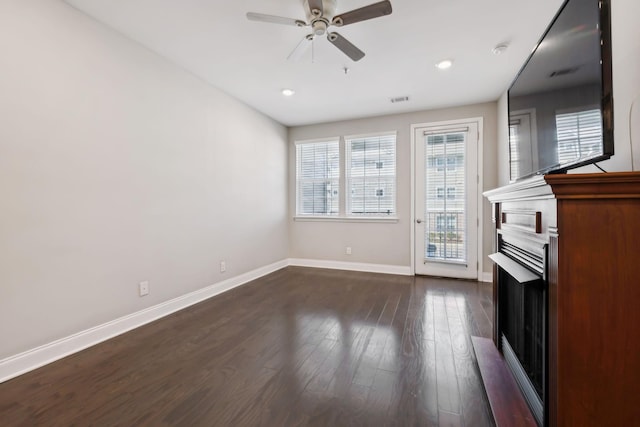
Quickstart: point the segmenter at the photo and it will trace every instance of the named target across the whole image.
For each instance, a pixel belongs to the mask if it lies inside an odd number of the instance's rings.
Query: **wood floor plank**
[[[376,370],[370,390],[366,406],[370,412],[379,420],[386,420],[389,414],[389,410],[392,402],[394,386],[397,380],[397,376],[392,372],[384,370]]]
[[[448,318],[449,320],[450,334],[452,345],[454,364],[458,381],[462,418],[469,421],[475,421],[478,427],[489,426],[489,423],[483,421],[489,418],[486,405],[484,401],[480,396],[484,395],[483,387],[480,379],[477,364],[473,350],[473,346],[468,331],[470,330],[469,325],[465,323],[458,307],[451,307]],[[454,316],[457,309],[459,316]]]
[[[435,344],[436,350],[436,370],[437,380],[438,408],[443,411],[456,414],[461,414],[460,396],[457,376],[451,343],[451,339],[450,334],[442,331],[437,331]]]
[[[491,285],[461,281],[293,267],[289,267],[9,381],[0,385],[0,423],[3,427],[92,425],[97,426],[263,426],[406,425],[492,426],[490,407],[484,396],[469,338],[472,332],[491,332]]]
[[[404,323],[406,319],[406,311],[408,306],[409,298],[408,292],[404,292],[398,295],[398,300],[393,318],[389,327],[389,334],[385,343],[383,354],[379,362],[378,369],[382,369],[397,372],[401,369],[397,362],[400,352],[404,328]]]
[[[439,411],[439,427],[459,427],[463,426],[463,422],[461,416],[458,414],[452,414],[445,411]]]

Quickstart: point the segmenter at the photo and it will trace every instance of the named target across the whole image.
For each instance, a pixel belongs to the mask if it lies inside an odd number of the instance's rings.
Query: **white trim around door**
[[[477,166],[476,188],[475,195],[477,206],[477,218],[476,222],[477,226],[477,246],[475,249],[477,252],[477,271],[475,279],[480,280],[484,279],[482,264],[483,258],[483,200],[482,196],[483,182],[483,144],[484,140],[483,135],[483,117],[475,117],[471,118],[414,124],[411,125],[411,225],[410,230],[411,274],[416,274],[416,205],[416,175],[420,172],[416,170],[416,131],[421,128],[457,128],[464,127],[470,124],[477,126],[477,154],[476,158]]]

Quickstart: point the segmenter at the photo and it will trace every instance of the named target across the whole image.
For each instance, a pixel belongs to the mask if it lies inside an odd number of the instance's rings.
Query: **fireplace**
[[[490,257],[496,262],[499,286],[498,297],[501,302],[498,308],[496,330],[498,346],[538,424],[543,427],[545,418],[546,352],[547,297],[545,272],[547,246],[538,242],[515,239],[506,234],[502,234],[498,241],[499,252]]]
[[[640,233],[640,172],[552,175],[538,176],[484,193],[492,203],[492,219],[495,225],[494,284],[493,293],[495,312],[493,342],[502,352],[483,361],[491,365],[482,377],[497,425],[523,425],[513,421],[513,414],[520,414],[518,420],[549,427],[592,426],[640,426],[640,413],[637,402],[640,391],[638,368],[640,311],[637,307],[640,296],[640,264],[637,259],[637,237]],[[492,377],[493,369],[512,371],[513,375]],[[501,394],[507,388],[509,395]]]

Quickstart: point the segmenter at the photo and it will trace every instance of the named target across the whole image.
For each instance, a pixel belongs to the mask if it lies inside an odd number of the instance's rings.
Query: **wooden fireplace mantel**
[[[545,426],[640,426],[640,172],[550,175],[536,177],[486,192],[485,196],[492,202],[497,237],[506,232],[526,243],[548,245],[545,275],[548,299],[545,418]],[[497,308],[501,302],[496,297],[499,284],[494,273],[494,301]],[[496,328],[501,319],[496,318]]]

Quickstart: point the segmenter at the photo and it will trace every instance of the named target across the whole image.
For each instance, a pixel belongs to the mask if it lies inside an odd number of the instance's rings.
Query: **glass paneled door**
[[[462,278],[478,278],[478,172],[477,167],[478,125],[477,121],[461,124],[455,123],[448,126],[427,126],[414,128],[415,159],[415,192],[414,196],[415,204],[415,273],[420,274]]]

